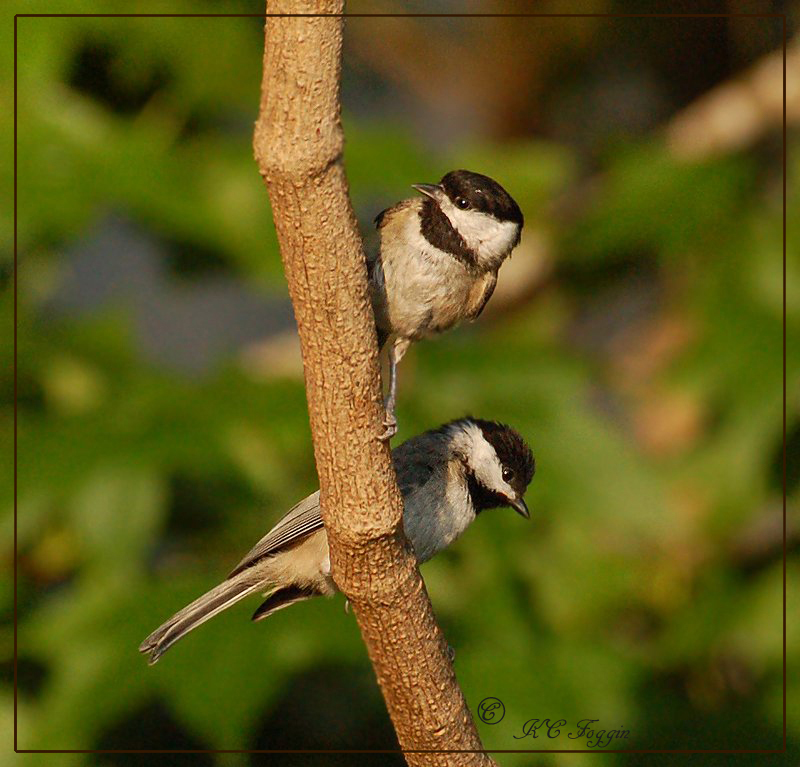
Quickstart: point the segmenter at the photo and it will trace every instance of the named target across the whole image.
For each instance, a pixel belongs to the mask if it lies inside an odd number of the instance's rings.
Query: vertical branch
[[[377,342],[369,299],[363,248],[350,201],[342,162],[343,134],[340,122],[339,90],[343,20],[343,0],[274,0],[267,12],[325,14],[311,17],[289,16],[267,18],[260,112],[254,135],[255,156],[270,196],[280,248],[300,336],[312,436],[321,492],[322,512],[330,546],[333,577],[353,608],[403,750],[465,750],[464,754],[405,754],[410,765],[492,765],[482,748],[475,726],[457,681],[412,552],[401,529],[402,501],[394,476],[388,448],[376,438],[383,428]]]

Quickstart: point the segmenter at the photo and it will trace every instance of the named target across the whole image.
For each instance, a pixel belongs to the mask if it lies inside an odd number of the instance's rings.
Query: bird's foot
[[[381,441],[386,442],[396,435],[398,429],[396,416],[395,416],[394,412],[387,409],[385,413],[383,424],[386,430],[377,438]]]
[[[455,661],[456,653],[455,649],[448,643],[447,646],[447,652],[450,662],[452,663]]]

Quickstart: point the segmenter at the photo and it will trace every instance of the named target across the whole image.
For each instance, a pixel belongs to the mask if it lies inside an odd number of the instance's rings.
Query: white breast
[[[475,278],[456,257],[435,247],[421,234],[418,215],[418,205],[393,218],[382,228],[381,257],[387,307],[379,312],[386,316],[392,332],[415,340],[452,327],[464,318],[464,311]]]

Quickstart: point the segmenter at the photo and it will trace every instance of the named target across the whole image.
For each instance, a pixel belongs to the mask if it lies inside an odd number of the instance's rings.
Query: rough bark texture
[[[266,21],[264,67],[260,109],[254,140],[255,155],[270,196],[277,233],[300,336],[312,434],[321,491],[322,512],[329,538],[334,578],[353,608],[403,750],[471,750],[477,753],[406,753],[410,765],[490,765],[494,762],[484,753],[472,718],[447,655],[447,645],[437,625],[425,587],[401,528],[402,502],[391,465],[389,449],[376,439],[383,429],[377,343],[367,289],[367,278],[361,240],[349,198],[342,161],[343,135],[340,123],[339,89],[343,19],[338,17],[270,17]],[[278,0],[268,3],[267,13],[342,13],[344,0]]]

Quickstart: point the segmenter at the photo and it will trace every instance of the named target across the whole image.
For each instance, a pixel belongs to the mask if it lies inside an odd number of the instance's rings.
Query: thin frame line
[[[76,13],[46,14],[22,13],[14,17],[49,18],[290,18],[460,18],[785,18],[785,14],[770,13],[659,14],[580,13],[576,14],[560,13],[549,14],[543,13],[520,13],[502,14],[480,13],[471,14],[467,13],[332,13],[327,14],[299,13],[260,13],[226,14],[192,13],[183,14],[173,13],[154,13],[86,14]]]
[[[783,327],[783,751],[787,751],[787,631],[786,618],[787,596],[787,503],[786,499],[787,485],[786,427],[787,419],[787,391],[786,378],[787,372],[786,351],[787,347],[786,312],[787,244],[787,19],[784,14],[782,27],[783,37],[783,112],[782,116],[783,172],[783,301],[782,309]]]
[[[529,750],[499,749],[467,750],[451,750],[409,749],[403,750],[377,749],[371,750],[365,749],[235,749],[204,750],[200,749],[27,749],[18,749],[17,753],[175,753],[191,754],[214,753],[299,754],[448,754],[473,753],[607,753],[621,754],[642,753],[658,753],[665,754],[674,753],[693,754],[697,753],[712,754],[778,754],[785,753],[784,749],[652,749],[645,750],[627,749],[551,749]]]
[[[18,240],[18,202],[17,198],[18,156],[17,134],[18,94],[17,17],[14,16],[14,123],[13,130],[14,144],[13,163],[14,185],[14,200],[13,204],[14,218],[13,240],[14,248],[13,291],[13,396],[14,406],[13,429],[13,469],[14,517],[13,530],[14,552],[13,580],[14,588],[13,608],[14,624],[13,640],[14,656],[13,670],[14,692],[14,750],[17,751],[18,743],[18,702],[17,698],[18,688],[18,623],[17,606],[18,580],[18,556],[17,483],[18,479],[17,460],[18,407],[17,344],[17,298],[18,292],[17,288],[18,266],[17,260]]]
[[[786,451],[787,388],[786,383],[786,322],[787,154],[787,84],[787,15],[778,13],[658,14],[568,14],[564,13],[454,14],[412,13],[408,14],[368,13],[315,14],[307,13],[213,14],[41,14],[23,13],[14,15],[14,187],[13,363],[14,415],[13,421],[14,563],[13,575],[14,591],[13,608],[14,620],[14,752],[19,753],[207,753],[310,754],[334,753],[373,754],[410,753],[660,753],[778,754],[787,752],[787,645],[786,606],[787,602],[786,499],[787,466]],[[294,749],[263,750],[241,749],[18,749],[18,708],[17,545],[18,539],[17,502],[18,480],[17,474],[18,402],[17,352],[18,288],[18,203],[17,196],[18,174],[18,18],[283,18],[288,17],[311,18],[325,17],[382,18],[690,18],[782,18],[783,68],[783,305],[783,749],[626,749],[610,750],[576,749],[510,750],[502,749],[480,750],[316,750]]]

